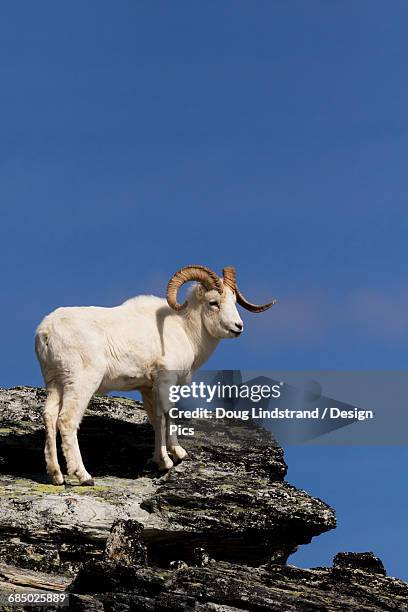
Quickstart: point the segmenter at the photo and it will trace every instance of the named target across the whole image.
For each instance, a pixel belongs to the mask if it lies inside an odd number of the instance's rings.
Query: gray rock
[[[335,527],[334,511],[322,501],[287,483],[283,453],[270,434],[252,422],[195,421],[196,436],[182,441],[190,456],[163,476],[149,462],[153,446],[153,433],[139,402],[123,398],[95,397],[87,410],[79,436],[85,464],[95,480],[95,487],[80,487],[73,479],[59,487],[49,484],[44,475],[42,411],[46,393],[41,389],[22,387],[0,391],[0,589],[68,589],[70,597],[69,609],[119,612],[127,610],[182,610],[232,612],[239,610],[332,611],[349,610],[367,611],[408,610],[408,584],[387,576],[380,560],[371,553],[338,553],[331,568],[300,569],[286,564],[288,557],[300,545],[309,543],[314,537]]]
[[[200,547],[196,547],[193,551],[193,564],[196,566],[200,567],[204,567],[209,564],[211,560],[207,552],[204,548]]]
[[[257,565],[272,560],[284,562],[297,547],[335,526],[334,512],[328,505],[285,482],[286,467],[282,451],[270,434],[253,423],[238,421],[227,424],[205,420],[195,422],[196,436],[183,442],[190,456],[164,476],[157,472],[149,462],[153,446],[153,433],[139,402],[126,399],[95,396],[83,420],[79,436],[85,464],[95,479],[95,487],[80,486],[73,480],[65,486],[55,486],[48,483],[44,474],[42,410],[45,399],[44,389],[20,388],[0,390],[1,445],[0,450],[0,559],[9,562],[17,558],[25,567],[53,571],[75,572],[82,561],[101,559],[112,524],[118,520],[133,520],[143,525],[143,537],[149,560],[166,568],[174,558],[194,564],[194,548],[204,548],[211,558]]]
[[[136,521],[130,519],[128,520],[119,520],[114,523],[112,527],[105,546],[105,558],[109,561],[119,562],[128,565],[145,565],[147,561],[146,547],[142,539],[143,525]]]
[[[334,611],[378,612],[395,611],[408,612],[408,585],[402,581],[360,570],[349,570],[347,575],[341,575],[332,568],[303,569],[279,564],[264,565],[256,568],[239,564],[218,561],[203,567],[190,567],[174,571],[100,562],[85,564],[69,588],[75,593],[92,594],[110,610],[122,609],[118,603],[126,592],[127,609],[131,609],[135,597],[142,596],[155,603],[155,610],[226,610],[231,609],[263,611]]]
[[[184,569],[188,567],[186,563],[184,561],[180,560],[175,560],[170,562],[169,567],[170,570]]]
[[[386,571],[381,560],[371,552],[358,553],[352,552],[340,552],[333,558],[333,569],[336,570],[346,569],[353,570],[360,570],[377,574],[386,575]]]

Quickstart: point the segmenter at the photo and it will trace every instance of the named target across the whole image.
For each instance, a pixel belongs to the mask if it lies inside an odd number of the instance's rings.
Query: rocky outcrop
[[[195,421],[195,437],[182,440],[190,456],[163,476],[149,462],[153,444],[153,434],[139,403],[123,398],[95,397],[86,413],[79,435],[85,464],[95,479],[95,487],[82,487],[68,479],[66,486],[51,486],[44,477],[42,411],[45,395],[43,390],[23,387],[0,391],[0,589],[25,588],[38,578],[39,587],[57,591],[69,589],[71,609],[120,610],[346,610],[406,610],[407,584],[385,576],[380,560],[368,553],[359,556],[343,553],[337,555],[333,567],[304,570],[285,565],[289,555],[316,536],[335,527],[334,511],[322,501],[285,482],[286,468],[282,450],[268,433],[250,421],[222,422],[207,420]]]
[[[99,594],[94,599],[102,604],[101,609],[119,609],[120,604],[132,605],[139,610],[242,610],[265,611],[269,610],[300,611],[375,611],[408,610],[408,584],[367,569],[365,562],[367,556],[375,557],[370,553],[364,553],[363,564],[359,567],[359,555],[355,553],[354,568],[339,567],[335,564],[330,568],[303,569],[279,564],[266,564],[256,568],[234,563],[210,561],[204,566],[182,568],[170,571],[141,565],[133,566],[106,561],[85,565],[69,588],[74,594],[70,601],[76,609],[85,609],[79,595]]]

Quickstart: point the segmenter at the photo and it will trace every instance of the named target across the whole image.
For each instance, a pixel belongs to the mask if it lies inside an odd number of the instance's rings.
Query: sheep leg
[[[141,392],[142,395],[143,407],[146,412],[149,421],[155,430],[155,412],[154,407],[153,394],[150,389],[143,389]]]
[[[179,444],[176,431],[172,431],[172,426],[174,426],[174,419],[171,418],[169,414],[167,414],[167,446],[168,452],[172,455],[173,459],[180,461],[184,459],[187,455],[187,451]]]
[[[67,466],[68,475],[75,475],[81,484],[90,485],[94,484],[92,477],[85,468],[82,460],[77,437],[77,432],[85,410],[97,386],[92,386],[92,389],[88,388],[86,390],[82,387],[64,389],[62,407],[57,422],[62,441],[62,446]]]
[[[168,470],[174,465],[168,454],[167,450],[166,439],[166,430],[167,426],[166,419],[166,415],[162,412],[157,419],[157,424],[155,432],[155,449],[153,457],[153,462],[158,466],[160,470]]]
[[[61,399],[61,393],[59,389],[55,387],[48,387],[47,392],[47,397],[44,409],[43,418],[46,435],[46,439],[44,452],[45,456],[47,472],[53,484],[61,485],[65,482],[58,462],[56,437],[57,433],[57,422]]]
[[[156,463],[161,470],[167,470],[173,467],[173,463],[168,454],[167,448],[168,420],[167,418],[170,407],[169,396],[169,388],[173,381],[173,375],[168,372],[160,372],[154,385],[155,427],[155,448],[152,462]]]
[[[81,485],[88,486],[94,486],[94,481],[91,475],[87,471],[83,463],[83,462],[80,450],[79,445],[77,434],[78,429],[75,429],[73,439],[74,451],[76,455],[77,467],[75,471],[75,475],[76,475]]]

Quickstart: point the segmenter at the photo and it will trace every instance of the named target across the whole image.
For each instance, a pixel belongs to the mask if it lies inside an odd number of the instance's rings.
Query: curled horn
[[[234,291],[236,295],[237,303],[246,309],[252,312],[259,313],[264,311],[276,304],[277,300],[275,299],[268,303],[261,305],[257,305],[250,302],[246,299],[240,291],[236,283],[236,272],[234,267],[228,266],[223,269],[223,280],[224,284]]]
[[[221,281],[217,274],[207,267],[199,265],[189,265],[180,269],[173,275],[168,283],[166,296],[169,306],[176,311],[181,311],[187,306],[187,301],[180,305],[177,301],[177,293],[179,288],[185,283],[191,281],[198,281],[205,287],[207,291],[212,289],[217,290],[221,295],[223,290]]]
[[[228,286],[235,294],[236,288],[236,273],[235,268],[231,266],[228,266],[223,268],[223,281],[226,286]]]

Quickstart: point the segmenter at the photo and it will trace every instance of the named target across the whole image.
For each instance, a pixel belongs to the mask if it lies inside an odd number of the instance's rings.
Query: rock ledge
[[[154,438],[140,403],[123,398],[95,397],[86,413],[79,435],[85,465],[95,479],[96,487],[82,487],[72,480],[59,487],[50,485],[44,477],[42,411],[45,398],[44,389],[22,387],[0,390],[0,590],[35,588],[69,592],[71,610],[407,610],[408,584],[386,576],[381,561],[371,553],[338,553],[331,568],[299,569],[285,563],[298,546],[335,527],[334,511],[322,501],[286,483],[283,453],[270,434],[252,422],[195,421],[196,437],[183,440],[190,457],[165,475],[158,474],[149,462]]]

